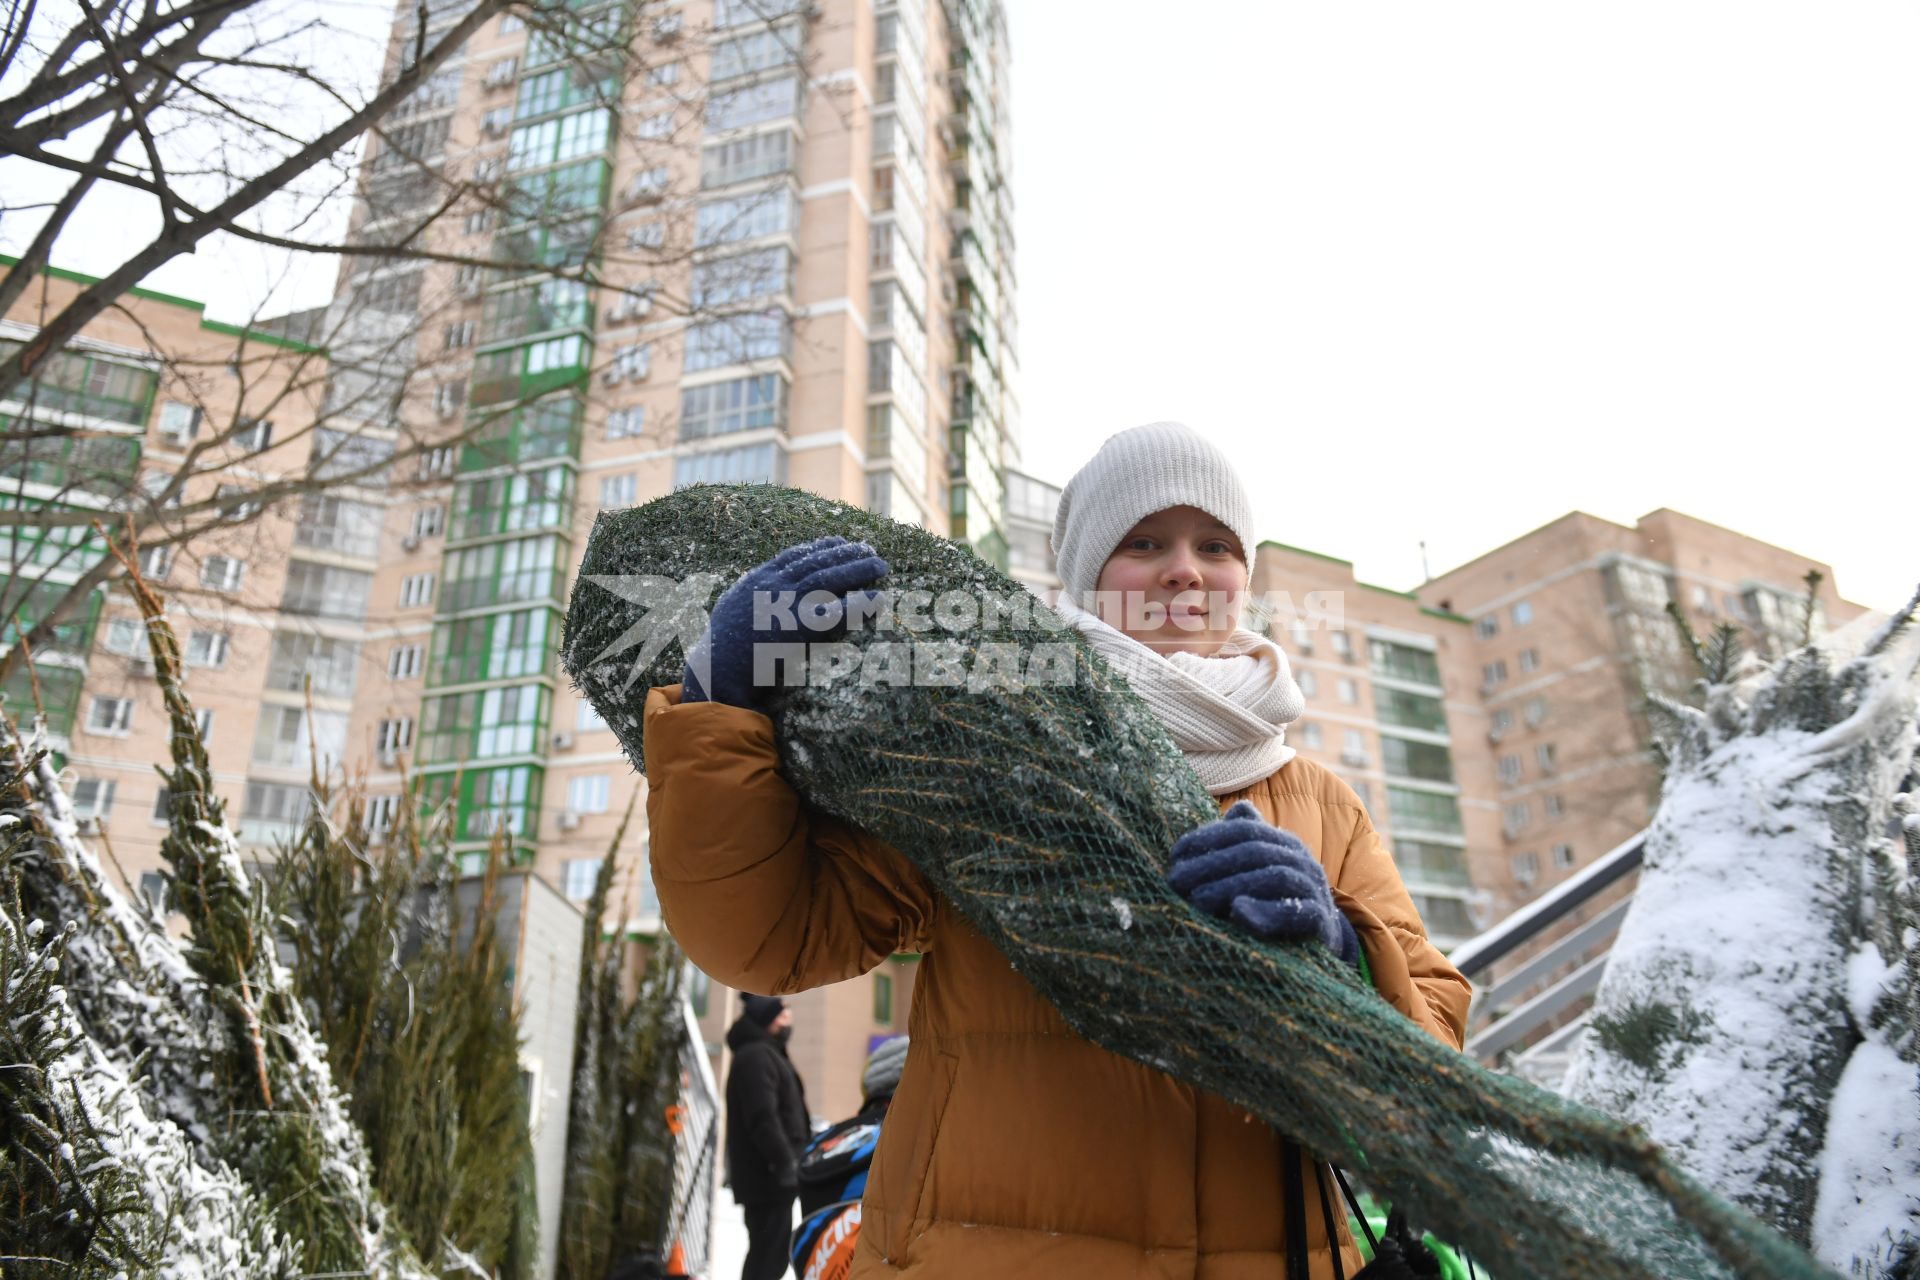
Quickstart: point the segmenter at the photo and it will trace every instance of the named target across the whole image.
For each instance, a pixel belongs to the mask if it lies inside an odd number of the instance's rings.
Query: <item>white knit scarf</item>
[[[1230,794],[1270,775],[1296,755],[1284,739],[1286,725],[1304,714],[1304,699],[1284,653],[1271,640],[1240,627],[1214,655],[1204,656],[1181,652],[1162,655],[1073,603],[1063,592],[1053,606],[1159,716],[1212,795]]]

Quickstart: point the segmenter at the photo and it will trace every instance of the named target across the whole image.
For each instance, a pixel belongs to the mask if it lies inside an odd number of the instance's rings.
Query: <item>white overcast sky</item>
[[[1830,562],[1850,599],[1891,609],[1920,581],[1920,192],[1920,6],[1876,0],[1831,4],[1690,0],[1243,3],[1172,7],[1161,0],[1010,0],[1024,458],[1028,470],[1062,484],[1111,431],[1164,417],[1183,420],[1217,439],[1241,465],[1255,501],[1259,535],[1354,560],[1360,578],[1406,590],[1421,581],[1420,540],[1438,573],[1575,508],[1623,523],[1665,505]]]
[[[1061,484],[1113,430],[1172,417],[1210,433],[1240,462],[1257,506],[1258,535],[1353,560],[1361,579],[1405,589],[1422,579],[1421,540],[1437,573],[1575,508],[1624,523],[1667,505],[1834,564],[1843,594],[1880,609],[1897,606],[1920,579],[1920,121],[1920,5],[1874,0],[1822,5],[1761,0],[1616,0],[1609,4],[1254,0],[1182,8],[1157,0],[1010,0],[1024,466]],[[211,246],[149,282],[208,302],[211,316],[243,320],[284,265],[244,248]],[[84,270],[104,270],[123,236],[106,210],[63,241],[57,261]],[[333,267],[316,262],[283,283],[269,309],[324,299]],[[366,56],[376,66],[383,3],[334,0],[367,21]]]

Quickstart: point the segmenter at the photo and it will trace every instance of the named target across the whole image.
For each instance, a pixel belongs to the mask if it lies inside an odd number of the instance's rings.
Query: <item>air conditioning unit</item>
[[[1490,728],[1487,734],[1488,742],[1497,744],[1503,739],[1507,731],[1506,729],[1496,727]]]
[[[79,816],[76,821],[76,831],[82,835],[97,835],[101,833],[103,827],[103,823],[100,817],[92,815]]]
[[[378,751],[378,763],[385,768],[395,768],[400,762],[400,750],[393,748],[388,748]]]
[[[552,748],[557,751],[571,750],[575,744],[574,735],[570,732],[561,731],[552,734]]]
[[[403,550],[410,552],[417,551],[421,544],[421,538],[414,534],[408,534],[402,538],[401,543]]]
[[[137,654],[130,657],[128,664],[130,673],[138,677],[151,678],[156,675],[156,667],[153,658],[146,654]]]
[[[1371,758],[1370,753],[1363,751],[1342,751],[1341,758],[1342,763],[1355,767],[1366,767],[1371,765]]]
[[[562,831],[571,831],[577,829],[581,824],[582,819],[580,814],[572,810],[561,810],[557,816],[557,824]]]
[[[607,368],[602,375],[602,380],[605,385],[616,385],[625,379],[625,375],[619,366],[615,365]]]

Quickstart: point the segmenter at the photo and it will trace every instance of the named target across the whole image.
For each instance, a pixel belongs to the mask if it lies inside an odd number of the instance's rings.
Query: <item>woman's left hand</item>
[[[1267,941],[1319,940],[1348,963],[1358,964],[1359,943],[1352,925],[1336,907],[1323,869],[1297,835],[1266,823],[1250,801],[1233,804],[1226,814],[1187,833],[1174,844],[1168,879],[1173,888],[1200,910],[1231,920]]]

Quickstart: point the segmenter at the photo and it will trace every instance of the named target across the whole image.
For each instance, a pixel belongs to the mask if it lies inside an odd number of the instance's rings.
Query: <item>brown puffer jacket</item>
[[[718,981],[773,995],[855,977],[898,952],[922,953],[910,1017],[911,1050],[869,1178],[853,1280],[898,1276],[921,1280],[1278,1280],[1285,1275],[1280,1140],[1271,1128],[1235,1106],[1086,1042],[892,847],[835,819],[809,811],[779,775],[772,722],[757,713],[711,702],[680,706],[678,685],[649,691],[644,712],[652,868],[667,926],[694,962]],[[1367,954],[1377,988],[1407,1016],[1447,1043],[1459,1047],[1471,988],[1428,940],[1389,854],[1350,787],[1320,767],[1298,758],[1244,792],[1219,798],[1223,810],[1242,797],[1314,849]],[[1313,1280],[1335,1275],[1314,1176],[1302,1159]],[[1338,1214],[1346,1276],[1361,1264]]]

